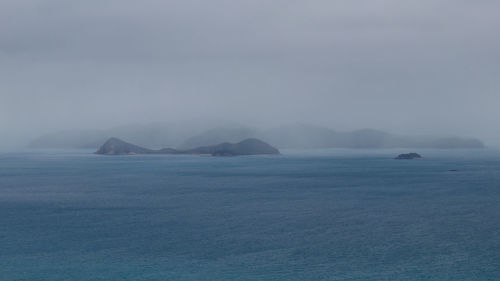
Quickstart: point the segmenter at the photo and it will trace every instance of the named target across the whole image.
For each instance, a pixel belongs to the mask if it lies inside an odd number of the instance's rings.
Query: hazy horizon
[[[235,143],[248,138],[256,138],[267,142],[280,148],[348,148],[349,144],[337,138],[352,137],[353,146],[363,139],[374,148],[382,148],[378,142],[383,139],[388,148],[398,148],[394,142],[402,142],[403,148],[423,149],[427,145],[445,148],[453,148],[460,140],[459,148],[466,148],[468,140],[477,145],[482,144],[489,148],[497,148],[478,138],[471,136],[428,134],[402,134],[371,128],[361,128],[353,130],[339,130],[329,127],[297,122],[266,127],[253,126],[234,122],[207,120],[203,122],[190,121],[175,123],[161,122],[129,124],[107,128],[97,129],[93,128],[85,129],[65,129],[19,138],[10,144],[6,142],[0,148],[6,150],[29,148],[55,149],[74,148],[97,148],[108,139],[114,137],[141,146],[159,149],[168,147],[177,149],[190,148],[227,142]],[[415,146],[408,147],[408,142],[414,142]],[[439,141],[440,145],[432,144]]]
[[[496,35],[500,27],[500,1],[411,1],[381,0],[356,2],[315,0],[311,1],[209,1],[120,1],[116,0],[73,2],[57,0],[7,1],[0,4],[0,147],[15,146],[47,133],[64,130],[104,129],[131,124],[165,122],[177,124],[185,122],[241,124],[245,126],[270,127],[294,123],[306,123],[342,131],[371,128],[397,134],[475,137],[494,147],[500,146],[499,113],[500,38]]]

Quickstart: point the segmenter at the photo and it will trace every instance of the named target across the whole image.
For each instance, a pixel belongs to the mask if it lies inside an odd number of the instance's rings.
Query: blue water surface
[[[500,152],[489,150],[419,150],[424,160],[392,160],[402,150],[320,150],[298,151],[289,150],[279,156],[223,157],[171,156],[99,156],[87,151],[27,151],[0,154],[0,280],[500,280]]]

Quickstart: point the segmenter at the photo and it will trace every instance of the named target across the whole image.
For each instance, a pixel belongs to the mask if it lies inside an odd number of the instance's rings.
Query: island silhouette
[[[279,150],[268,144],[260,140],[253,138],[246,139],[237,143],[229,143],[227,142],[215,145],[207,146],[203,146],[191,149],[183,150],[179,150],[171,148],[165,148],[157,150],[146,148],[129,143],[114,137],[106,141],[94,154],[113,155],[122,155],[145,154],[177,154],[200,155],[223,156],[255,155],[275,155],[280,154]]]

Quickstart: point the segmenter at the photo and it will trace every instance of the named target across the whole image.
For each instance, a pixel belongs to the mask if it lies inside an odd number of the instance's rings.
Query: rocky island
[[[405,160],[418,159],[422,158],[422,156],[416,153],[409,153],[405,154],[401,154],[399,155],[394,159],[399,160]]]
[[[167,148],[156,150],[146,148],[131,144],[117,138],[109,138],[94,154],[113,155],[151,154],[182,154],[201,155],[224,156],[255,155],[267,155],[280,154],[279,150],[260,140],[252,138],[246,139],[237,143],[222,143],[217,145],[197,147],[193,149],[179,150],[171,148]]]

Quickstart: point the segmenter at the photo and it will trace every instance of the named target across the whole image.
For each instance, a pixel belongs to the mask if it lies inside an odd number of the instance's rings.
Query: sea
[[[281,156],[219,157],[156,155],[105,156],[92,154],[89,150],[27,150],[0,153],[0,280],[283,280],[500,280],[500,150],[454,150],[352,150],[332,149],[328,150],[283,150]],[[402,152],[418,152],[424,157],[420,160],[393,160]]]

